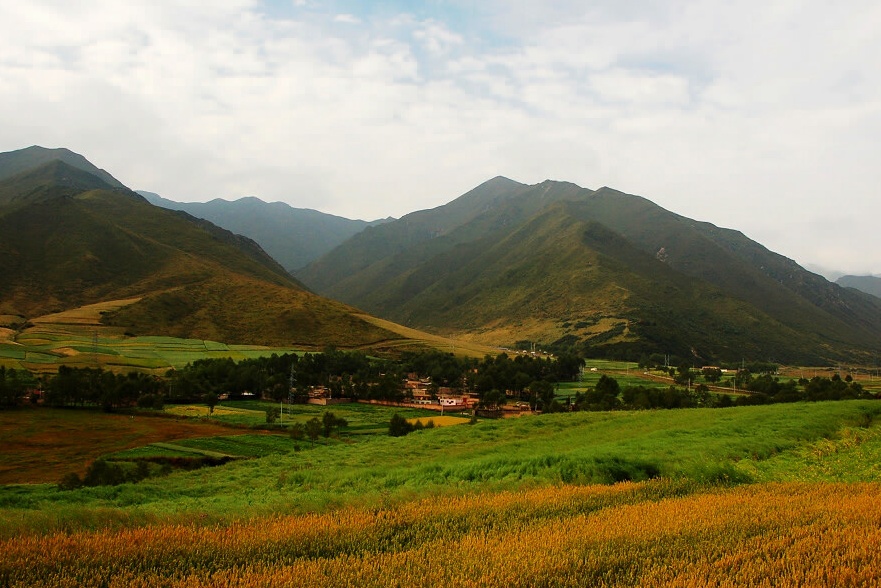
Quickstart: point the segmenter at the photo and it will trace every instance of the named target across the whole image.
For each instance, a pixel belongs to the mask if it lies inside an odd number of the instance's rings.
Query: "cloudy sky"
[[[877,0],[688,2],[673,0],[516,1],[192,0],[0,0],[0,152],[35,144],[76,150],[129,186],[185,202],[252,195],[353,218],[374,219],[439,206],[498,174],[529,184],[556,178],[591,188],[609,186],[646,197],[675,213],[733,228],[812,269],[881,274],[881,4]]]

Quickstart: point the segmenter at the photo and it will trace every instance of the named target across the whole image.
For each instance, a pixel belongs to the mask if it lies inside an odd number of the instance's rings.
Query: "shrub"
[[[389,425],[389,435],[395,437],[404,436],[411,432],[415,429],[414,425],[410,423],[403,417],[396,413],[391,418]]]

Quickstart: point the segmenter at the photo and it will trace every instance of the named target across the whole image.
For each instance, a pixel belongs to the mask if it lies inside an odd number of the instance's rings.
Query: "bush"
[[[79,475],[75,473],[67,473],[62,479],[58,486],[59,489],[64,491],[77,489],[83,487],[83,482]]]
[[[118,485],[127,481],[125,472],[120,465],[102,459],[98,459],[90,465],[83,479],[83,486]]]
[[[404,418],[397,413],[395,413],[391,418],[389,425],[389,435],[395,437],[404,436],[416,429],[414,425],[410,423]]]

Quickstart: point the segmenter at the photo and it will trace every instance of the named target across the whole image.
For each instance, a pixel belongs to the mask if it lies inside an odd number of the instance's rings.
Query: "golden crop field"
[[[229,587],[274,586],[482,586],[489,587],[576,586],[881,586],[881,504],[878,484],[773,484],[721,489],[693,495],[664,497],[664,480],[608,486],[559,486],[525,491],[420,500],[382,509],[348,509],[324,514],[271,517],[207,528],[182,524],[13,538],[0,543],[0,580],[12,587],[110,586]]]
[[[190,417],[225,416],[237,415],[256,416],[262,418],[265,413],[261,411],[223,406],[216,406],[212,411],[205,405],[176,405],[164,409],[164,412],[177,416]]]
[[[460,416],[439,415],[439,416],[412,418],[407,419],[408,422],[415,425],[417,422],[421,422],[423,425],[427,425],[429,421],[433,422],[434,426],[441,427],[464,424],[469,422],[468,418]]]

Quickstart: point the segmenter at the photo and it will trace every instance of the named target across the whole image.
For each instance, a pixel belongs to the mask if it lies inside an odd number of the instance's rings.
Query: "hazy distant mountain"
[[[853,288],[872,295],[881,299],[881,277],[875,276],[859,276],[847,275],[841,277],[836,280],[837,284],[843,287]]]
[[[497,177],[444,206],[407,215],[396,221],[364,231],[295,274],[312,289],[408,326],[508,345],[520,340],[573,345],[596,355],[637,356],[642,353],[672,353],[699,361],[753,359],[816,363],[864,356],[881,349],[881,301],[876,302],[831,283],[736,232],[676,215],[645,199],[605,188],[594,191],[568,183],[548,181],[530,186]]]
[[[128,189],[109,185],[107,181],[84,170],[95,168],[87,162],[74,167],[57,158],[0,179],[0,315],[15,315],[27,318],[98,302],[141,297],[140,301],[105,317],[108,323],[137,334],[150,334],[218,340],[233,343],[360,347],[400,337],[365,320],[360,312],[307,291],[253,241],[184,213],[158,208]],[[23,167],[22,152],[0,153],[0,171]]]
[[[149,202],[164,208],[184,211],[198,218],[202,218],[229,230],[252,238],[289,271],[297,270],[324,254],[367,227],[388,221],[367,222],[360,220],[352,220],[307,209],[294,208],[282,202],[267,203],[257,198],[247,197],[232,201],[216,199],[206,203],[186,203],[171,201],[151,192],[139,191]]]

